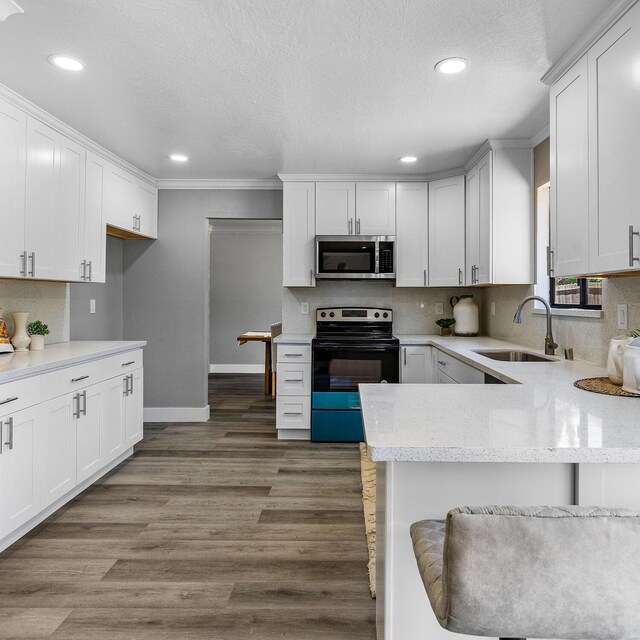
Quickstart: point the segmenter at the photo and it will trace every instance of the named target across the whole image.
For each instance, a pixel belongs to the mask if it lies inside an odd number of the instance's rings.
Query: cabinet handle
[[[463,277],[463,273],[462,269],[459,268],[458,279],[458,283],[460,287],[462,285]]]
[[[423,274],[423,279],[424,285],[426,288],[427,284],[427,271],[428,270],[424,269]]]
[[[71,379],[71,382],[74,383],[84,380],[88,379],[91,376],[87,375],[85,375],[80,377]]]
[[[283,412],[283,415],[286,416],[301,416],[304,414],[301,412]]]
[[[92,261],[88,261],[88,280],[91,281],[92,281]]]
[[[79,393],[74,396],[73,401],[73,417],[79,419],[80,417],[80,395]]]
[[[3,423],[0,419],[0,456],[3,452]]]
[[[441,366],[445,366],[448,364],[445,361],[437,360],[438,364],[443,365]]]
[[[634,262],[640,261],[640,258],[634,256],[634,236],[640,236],[640,232],[634,230],[634,228],[631,224],[629,227],[629,266],[632,267],[634,266]]]
[[[360,235],[361,224],[361,220],[359,217],[357,220],[357,235]]]
[[[129,376],[125,376],[123,379],[124,386],[123,393],[124,397],[128,396],[129,390],[128,384],[129,380]]]
[[[83,391],[81,395],[82,399],[82,407],[81,411],[84,416],[88,415],[87,414],[87,396],[86,391],[87,390]]]
[[[554,276],[553,260],[554,253],[554,249],[553,251],[550,246],[547,246],[547,274],[550,278]]]
[[[10,449],[8,450],[13,450],[14,438],[14,418],[10,417],[6,422],[8,429],[8,440],[3,443]]]
[[[310,269],[310,285],[313,285],[313,269]]]
[[[353,219],[349,218],[348,221],[348,234],[351,235],[353,234]]]
[[[0,401],[0,405],[4,405],[18,400],[20,398],[17,396],[13,397],[11,397],[6,399],[2,401]]]
[[[25,277],[27,276],[27,254],[28,253],[24,252],[20,254],[21,265],[20,274],[21,275]]]
[[[303,378],[297,378],[295,379],[285,379],[284,382],[303,382]]]
[[[407,364],[407,352],[406,348],[407,347],[403,348],[403,363],[405,367]]]
[[[304,355],[301,353],[287,353],[283,355],[286,357],[301,357]]]
[[[129,366],[136,363],[134,362],[136,361],[129,361],[127,362],[122,364],[121,366],[124,367]]]
[[[86,280],[86,261],[82,261],[80,267],[80,279],[84,281]]]
[[[31,266],[29,274],[31,277],[35,277],[36,261],[36,254],[37,253],[33,252],[29,255],[29,259],[31,262]]]
[[[133,395],[134,393],[134,379],[133,374],[131,374],[129,375],[130,381],[130,394]]]

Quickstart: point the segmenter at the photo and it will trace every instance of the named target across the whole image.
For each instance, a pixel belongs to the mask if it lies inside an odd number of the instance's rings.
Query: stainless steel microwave
[[[395,236],[316,236],[316,279],[395,279]]]

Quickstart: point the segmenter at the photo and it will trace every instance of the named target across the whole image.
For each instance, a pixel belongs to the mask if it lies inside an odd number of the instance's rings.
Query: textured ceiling
[[[461,166],[485,138],[530,137],[548,122],[545,88],[538,80],[610,3],[606,0],[19,0],[26,13],[0,23],[0,81],[155,177],[166,178],[269,178],[278,173],[421,173]],[[446,77],[432,71],[437,60],[454,54],[468,58],[472,65],[463,75]],[[87,64],[84,72],[72,75],[50,66],[45,59],[52,52],[70,53]],[[189,154],[191,161],[181,167],[166,158],[173,150]],[[399,167],[398,156],[416,154],[421,160],[410,168]]]

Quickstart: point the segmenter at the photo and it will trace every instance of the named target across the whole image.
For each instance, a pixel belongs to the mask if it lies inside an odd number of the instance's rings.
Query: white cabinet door
[[[110,163],[106,163],[106,172],[104,202],[104,214],[106,224],[127,231],[134,232],[134,224],[136,189],[136,179],[129,173]]]
[[[60,208],[59,225],[55,239],[51,236],[48,240],[56,245],[56,259],[55,278],[64,281],[79,281],[82,275],[80,266],[83,243],[82,233],[84,225],[85,205],[86,148],[59,135],[59,204]]]
[[[465,281],[472,285],[475,284],[475,275],[477,266],[480,261],[480,225],[479,186],[478,165],[476,165],[466,174],[466,260]]]
[[[429,182],[429,286],[459,286],[464,284],[465,254],[465,194],[464,175]]]
[[[81,255],[82,259],[86,264],[81,273],[82,279],[94,282],[106,282],[106,226],[103,215],[105,170],[105,159],[88,151],[86,163],[86,178],[85,211],[83,230],[83,249]]]
[[[356,215],[355,234],[360,235],[372,235],[391,236],[396,235],[396,198],[395,183],[367,183],[356,183]]]
[[[317,182],[316,187],[316,220],[315,235],[352,235],[356,233],[356,184],[351,182]]]
[[[589,236],[588,213],[589,209],[588,116],[588,71],[587,56],[585,56],[573,67],[550,89],[550,110],[551,151],[550,162],[551,177],[550,194],[551,224],[551,247],[553,251],[553,276],[581,275],[589,272]]]
[[[42,507],[41,485],[39,476],[41,471],[38,455],[40,446],[41,430],[40,408],[36,406],[16,413],[2,420],[2,453],[0,457],[0,504],[2,508],[0,512],[0,537],[4,537],[38,514]]]
[[[638,269],[640,265],[640,237],[629,234],[640,231],[640,166],[637,153],[640,146],[640,93],[638,89],[640,62],[640,5],[635,5],[588,51],[589,117],[590,124],[589,139],[590,184],[589,219],[590,272],[597,273]]]
[[[396,183],[396,287],[426,287],[428,283],[428,187],[427,183]]]
[[[81,392],[80,397],[79,417],[76,418],[76,445],[77,457],[76,461],[77,477],[77,483],[81,483],[102,468],[106,463],[106,442],[103,442],[104,424],[108,418],[106,406],[107,386],[105,382],[87,388]]]
[[[126,444],[127,448],[132,446],[143,439],[143,370],[141,369],[130,374],[129,393],[125,398]]]
[[[315,183],[311,182],[292,182],[283,184],[283,287],[315,287],[314,268],[316,219]]]
[[[157,238],[158,204],[158,190],[153,186],[140,180],[136,180],[136,200],[135,215],[139,216],[137,230],[141,235],[151,238]]]
[[[26,194],[26,208],[25,245],[28,256],[28,276],[40,279],[57,279],[56,268],[58,262],[60,218],[60,135],[55,130],[28,116],[27,123]]]
[[[102,440],[104,444],[105,459],[103,463],[107,464],[119,456],[125,450],[126,430],[125,405],[125,395],[126,389],[124,376],[110,379],[106,383],[106,400],[105,419],[102,423]]]
[[[78,395],[74,393],[57,398],[42,404],[42,422],[44,426],[41,435],[42,493],[43,503],[41,507],[45,508],[63,496],[76,486],[76,417],[78,410]]]
[[[401,383],[408,383],[425,384],[434,383],[433,349],[428,346],[403,346],[401,349],[401,365],[400,369]]]
[[[0,265],[0,278],[17,278],[26,274],[21,272],[25,265],[24,251],[25,217],[25,173],[26,151],[26,114],[0,98]]]
[[[466,177],[466,282],[471,285],[491,283],[491,248],[492,226],[492,154],[490,150],[469,172]]]

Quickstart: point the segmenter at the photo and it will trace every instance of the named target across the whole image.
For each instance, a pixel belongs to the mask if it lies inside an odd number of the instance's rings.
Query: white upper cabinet
[[[551,182],[550,198],[551,218],[551,235],[550,276],[566,276],[589,273],[589,231],[586,219],[589,207],[588,118],[588,92],[587,57],[585,56],[550,89],[550,109],[551,153],[550,160]]]
[[[491,282],[491,271],[492,256],[491,252],[492,220],[492,151],[489,151],[466,175],[466,196],[467,200],[466,223],[466,283],[470,285],[487,284]]]
[[[128,231],[133,231],[136,226],[134,216],[136,197],[136,179],[132,174],[113,164],[107,162],[105,177],[105,201],[104,208],[106,224]]]
[[[465,188],[464,175],[429,182],[429,286],[459,286],[464,284],[465,260]]]
[[[396,287],[428,287],[428,183],[415,183],[397,183],[396,190]]]
[[[589,119],[589,272],[597,273],[640,269],[640,235],[633,235],[640,232],[640,165],[638,161],[638,150],[640,146],[640,102],[639,79],[640,59],[640,5],[635,4],[588,52]]]
[[[315,287],[314,268],[316,224],[316,184],[312,182],[284,182],[283,187],[283,286],[290,287]]]
[[[352,235],[356,233],[356,214],[355,210],[356,194],[356,185],[352,182],[318,182],[315,187],[316,199],[315,208],[316,212],[315,217],[316,222],[315,235],[329,236],[334,235]]]
[[[26,114],[0,98],[0,230],[0,277],[11,278],[20,277],[25,266],[24,245],[25,222],[24,215],[26,146]]]
[[[106,238],[104,216],[103,217],[104,199],[105,159],[88,151],[86,165],[86,180],[85,213],[82,236],[83,241],[81,255],[81,267],[80,277],[83,281],[100,282],[105,282],[106,276]]]
[[[135,215],[139,216],[137,228],[139,233],[144,236],[150,238],[157,238],[158,206],[158,190],[153,186],[143,181],[138,179],[136,183],[136,192]]]
[[[394,182],[363,182],[356,184],[356,209],[355,234],[369,236],[396,236],[396,187]]]

